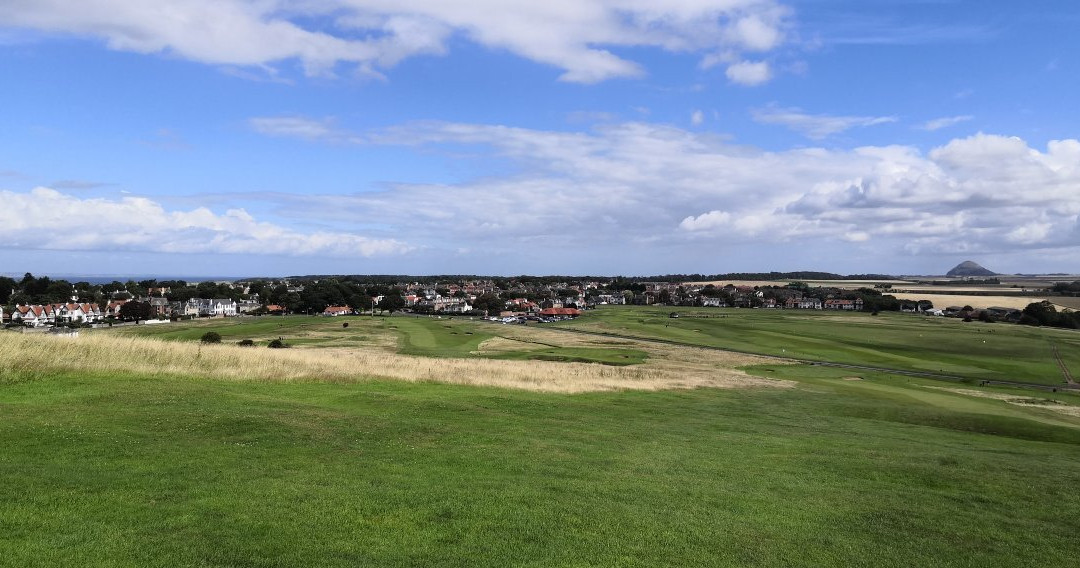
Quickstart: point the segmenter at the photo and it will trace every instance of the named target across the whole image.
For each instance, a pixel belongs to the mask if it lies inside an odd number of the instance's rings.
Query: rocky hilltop
[[[946,277],[987,277],[997,275],[997,273],[991,271],[972,261],[964,261],[953,268],[946,273]]]

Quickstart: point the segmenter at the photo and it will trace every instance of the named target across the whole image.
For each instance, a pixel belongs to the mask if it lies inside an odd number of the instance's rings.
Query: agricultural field
[[[1080,515],[1080,394],[992,387],[819,366],[692,346],[576,333],[565,329],[428,318],[296,318],[244,319],[103,330],[73,339],[0,332],[0,487],[19,489],[0,491],[0,566],[571,566],[912,566],[1072,566],[1080,553],[1074,534]],[[921,352],[920,332],[957,349],[976,338],[1029,348],[1038,341],[994,326],[948,329],[914,316],[831,314],[803,321],[765,310],[685,310],[677,321],[652,308],[611,308],[558,326],[634,333],[645,338],[739,348],[766,354],[792,341],[809,354],[900,360],[900,345]],[[987,370],[1009,358],[984,349],[973,354]],[[201,345],[197,339],[212,329],[227,338],[221,345]],[[959,367],[968,355],[947,356],[945,345],[932,355]],[[281,337],[295,348],[266,349],[265,342]],[[1065,354],[1071,336],[1052,336]],[[259,347],[236,346],[241,339],[257,340]]]
[[[1051,299],[1052,303],[1060,310],[1061,309],[1080,310],[1080,297],[1055,297]]]
[[[862,288],[869,288],[879,284],[891,284],[894,289],[881,291],[901,299],[915,301],[928,300],[937,308],[969,305],[977,309],[983,309],[991,307],[1002,307],[1022,309],[1029,304],[1046,300],[1049,296],[1015,296],[1021,289],[1012,287],[1012,283],[995,286],[939,286],[919,285],[916,281],[894,280],[804,280],[811,287],[833,287],[845,290],[856,290]],[[688,282],[687,285],[702,285],[711,284],[720,287],[730,284],[738,286],[773,286],[782,287],[788,285],[793,280],[767,281],[722,281]],[[1048,288],[1052,283],[1044,283],[1025,281],[1027,287],[1035,290]]]
[[[1002,307],[1022,310],[1031,303],[1036,303],[1049,299],[1049,296],[1011,296],[987,294],[943,294],[939,293],[890,291],[886,293],[905,300],[918,301],[926,300],[932,302],[935,308],[943,309],[950,306],[970,306],[976,309],[984,309],[992,307]]]
[[[1057,346],[1064,362],[1074,374],[1080,375],[1080,334],[1073,331],[998,323],[964,322],[958,319],[895,313],[882,313],[876,316],[867,313],[829,311],[703,308],[633,307],[602,307],[575,321],[558,324],[571,329],[647,338],[656,338],[688,344],[727,349],[757,354],[810,360],[877,366],[893,369],[954,375],[979,380],[1005,380],[1054,385],[1063,384],[1063,375],[1053,355],[1053,346]],[[668,317],[673,311],[681,315],[676,319]]]

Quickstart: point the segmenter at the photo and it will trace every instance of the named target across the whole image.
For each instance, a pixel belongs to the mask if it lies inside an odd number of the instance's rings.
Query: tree
[[[125,320],[133,320],[137,323],[141,320],[151,319],[152,313],[152,306],[147,302],[133,301],[128,301],[121,306],[119,313],[120,317]]]
[[[1022,322],[1035,325],[1054,325],[1058,319],[1058,315],[1054,306],[1049,301],[1041,301],[1043,302],[1032,303],[1025,307],[1022,315],[1027,316]]]
[[[661,304],[667,305],[672,303],[672,296],[669,290],[663,288],[658,295],[657,302]]]
[[[378,307],[380,310],[389,311],[392,315],[395,311],[399,311],[405,307],[405,300],[401,295],[400,291],[393,289],[383,296],[382,300],[378,303]]]
[[[489,316],[498,314],[505,309],[506,301],[492,293],[488,292],[480,295],[474,300],[473,305],[476,310],[485,311]]]

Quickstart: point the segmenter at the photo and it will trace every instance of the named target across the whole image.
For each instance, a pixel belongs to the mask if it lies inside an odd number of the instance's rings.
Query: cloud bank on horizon
[[[989,33],[967,21],[952,36],[925,22],[911,22],[907,36],[870,34],[882,16],[838,0],[831,8],[866,23],[864,36],[829,27],[835,19],[818,3],[759,0],[610,0],[550,2],[379,0],[121,2],[117,0],[0,0],[0,63],[16,78],[10,142],[0,141],[0,193],[12,214],[0,227],[0,263],[46,272],[60,259],[85,271],[107,272],[111,252],[138,253],[150,270],[169,271],[178,255],[198,255],[212,273],[381,272],[404,273],[647,273],[806,269],[858,272],[930,273],[972,256],[1003,270],[1080,272],[1080,141],[1060,125],[1077,111],[1003,88],[992,98],[976,65],[962,82],[948,81],[949,68],[924,69],[926,98],[897,87],[894,71],[851,67],[872,49],[882,63],[924,64],[907,44],[946,43],[957,58],[991,51],[1010,34],[1052,42],[1051,23]],[[1063,63],[1056,59],[1028,77],[1030,84],[1060,85]],[[896,7],[896,19],[925,17]]]

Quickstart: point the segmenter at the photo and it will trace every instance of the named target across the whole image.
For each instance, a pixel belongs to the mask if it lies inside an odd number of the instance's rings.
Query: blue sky
[[[998,272],[1080,272],[1080,109],[1080,3],[1048,0],[1033,6],[1006,1],[678,0],[458,0],[198,0],[134,3],[123,0],[0,0],[0,196],[7,205],[0,229],[0,273],[278,275],[307,273],[652,274],[814,269],[848,273],[938,274],[971,258]]]

